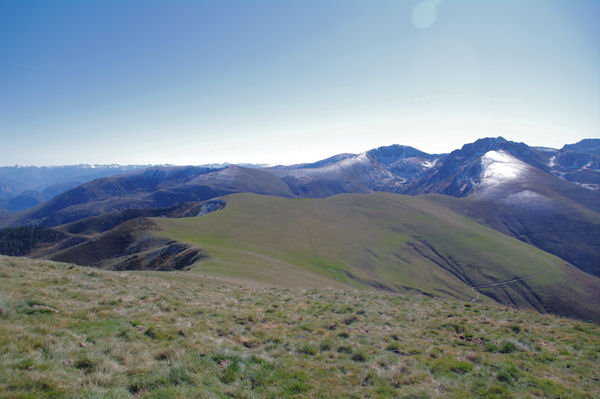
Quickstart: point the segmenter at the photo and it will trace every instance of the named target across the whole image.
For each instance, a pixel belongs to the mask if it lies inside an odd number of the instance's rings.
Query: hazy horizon
[[[316,159],[308,159],[293,163],[279,163],[279,164],[260,162],[230,162],[225,160],[221,162],[199,163],[137,163],[86,163],[64,164],[12,164],[8,165],[0,164],[0,168],[3,167],[58,167],[81,166],[86,166],[91,168],[100,167],[137,166],[199,166],[222,165],[231,165],[264,167],[279,166],[290,166],[296,164],[303,164],[316,162],[338,155],[345,154],[343,153],[330,154]],[[363,153],[376,148],[397,145],[413,147],[407,144],[393,143],[388,145],[378,146],[361,151],[350,153],[356,155]],[[430,155],[441,154],[446,154],[459,149],[465,144],[470,143],[464,143],[446,152],[430,153]],[[565,143],[558,147],[538,146],[530,145],[531,147],[544,148],[551,148],[559,150],[563,145],[574,144],[576,143]],[[480,137],[479,139],[491,138],[489,137]],[[420,147],[415,149],[423,151]],[[585,138],[581,140],[590,139],[591,138]],[[528,145],[528,143],[523,143]]]
[[[0,165],[154,164],[193,165],[221,163],[291,164],[316,161],[340,153],[356,153],[391,144],[408,145],[429,153],[447,153],[481,137],[501,137],[530,145],[558,148],[585,138],[600,138],[600,3],[592,0],[562,1],[479,1],[449,0],[280,2],[274,1],[132,1],[75,1],[0,1]]]

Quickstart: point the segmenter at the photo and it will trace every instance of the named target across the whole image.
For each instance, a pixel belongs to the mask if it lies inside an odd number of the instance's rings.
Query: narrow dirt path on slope
[[[471,300],[471,304],[475,302],[480,299],[480,292],[476,289],[486,288],[504,285],[521,281],[533,278],[550,272],[556,269],[558,266],[554,266],[547,270],[539,272],[523,277],[517,278],[496,283],[486,284],[474,286],[469,287],[477,294],[475,298]]]

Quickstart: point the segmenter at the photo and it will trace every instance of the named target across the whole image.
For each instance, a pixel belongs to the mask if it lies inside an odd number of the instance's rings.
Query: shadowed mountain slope
[[[110,212],[128,209],[167,207],[176,206],[188,201],[200,201],[235,192],[250,192],[286,196],[292,195],[288,187],[279,179],[264,171],[236,166],[219,168],[191,167],[170,167],[150,168],[139,172],[95,180],[68,191],[37,207],[4,219],[1,224],[5,226],[32,225],[55,226]]]
[[[10,166],[0,167],[0,217],[3,210],[5,213],[18,212],[38,205],[61,193],[77,186],[98,178],[125,173],[141,169],[146,166],[132,165],[69,165],[65,166],[45,166],[41,167],[31,166]]]

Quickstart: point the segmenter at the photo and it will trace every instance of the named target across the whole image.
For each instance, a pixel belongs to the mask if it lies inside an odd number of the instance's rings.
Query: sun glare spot
[[[416,5],[413,10],[411,18],[413,24],[416,28],[423,29],[429,28],[435,21],[437,17],[437,13],[436,4],[431,1],[425,1]]]

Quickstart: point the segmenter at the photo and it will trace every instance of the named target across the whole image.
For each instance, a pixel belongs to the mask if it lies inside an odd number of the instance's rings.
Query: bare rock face
[[[166,245],[155,251],[148,254],[134,254],[121,262],[113,266],[112,269],[117,270],[152,270],[163,271],[184,270],[199,260],[205,257],[199,250],[192,248],[188,245],[172,241]]]

